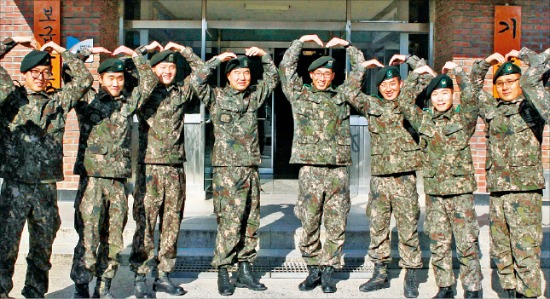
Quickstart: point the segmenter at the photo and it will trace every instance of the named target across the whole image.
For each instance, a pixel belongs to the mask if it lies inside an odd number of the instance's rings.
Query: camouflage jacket
[[[4,68],[0,67],[0,177],[27,183],[49,183],[63,180],[63,138],[67,114],[86,93],[93,83],[93,79],[83,63],[67,50],[61,55],[75,76],[72,82],[53,92],[35,92],[24,87],[16,86]],[[12,48],[0,45],[0,59]]]
[[[336,88],[330,87],[324,91],[317,90],[314,86],[304,85],[302,79],[297,72],[298,60],[304,43],[296,39],[286,52],[279,66],[283,91],[292,108],[294,123],[294,135],[290,163],[312,165],[351,165],[350,106],[345,102],[350,98],[354,98],[359,94],[360,86],[352,84],[348,81]],[[354,47],[349,47],[349,51]]]
[[[158,83],[147,100],[138,111],[139,125],[139,155],[138,160],[140,163],[157,164],[182,165],[185,161],[184,134],[184,114],[188,103],[192,100],[193,94],[190,84],[190,76],[185,79],[182,86],[175,83],[169,86]],[[185,47],[185,50],[181,53],[190,65],[193,71],[204,63],[197,55],[195,55],[190,47]]]
[[[410,123],[405,120],[402,112],[399,106],[399,102],[411,102],[421,93],[428,83],[419,84],[412,73],[400,91],[398,98],[393,101],[387,101],[377,95],[371,96],[362,93],[357,97],[351,98],[349,102],[361,112],[368,120],[368,126],[371,136],[371,174],[377,176],[394,174],[418,170],[422,164],[422,154],[419,146],[411,134],[414,130],[410,127]],[[350,60],[354,69],[361,73],[365,71],[360,65],[364,59],[359,51],[350,54]],[[406,61],[413,70],[425,64],[424,60],[412,55]]]
[[[277,70],[269,54],[265,54],[261,59],[263,67],[263,78],[254,86],[249,87],[246,91],[240,92],[228,86],[224,88],[215,88],[208,85],[208,80],[220,63],[218,59],[211,59],[198,71],[192,76],[191,83],[197,95],[209,110],[214,128],[215,141],[212,156],[212,166],[253,166],[261,164],[258,135],[258,128],[257,111],[274,90],[279,81]]]
[[[133,90],[131,94],[124,92],[116,99],[103,90],[95,94],[91,100],[79,102],[75,108],[80,123],[80,137],[78,154],[74,169],[75,174],[97,177],[122,178],[127,178],[131,176],[131,157],[130,152],[132,119],[134,114],[143,101],[149,97],[158,80],[147,61],[142,55],[137,55],[133,60],[139,73],[139,86]]]
[[[414,99],[399,98],[399,105],[405,117],[420,134],[420,146],[425,155],[423,168],[424,186],[426,194],[435,195],[453,195],[471,193],[477,189],[473,164],[469,142],[475,131],[479,110],[472,85],[462,68],[458,67],[449,72],[455,75],[461,90],[461,105],[454,106],[444,112],[439,112],[430,107],[424,111],[414,104]],[[411,73],[407,79],[408,84],[421,84],[426,86],[433,77]]]
[[[539,111],[533,103],[539,100],[531,94],[525,93],[512,102],[505,102],[494,98],[492,94],[480,89],[483,84],[484,77],[490,66],[485,60],[475,61],[471,75],[479,99],[480,115],[485,122],[485,129],[487,140],[487,156],[486,160],[487,182],[487,188],[489,192],[509,191],[524,191],[541,189],[545,187],[543,173],[541,147],[542,137],[545,121],[542,116],[545,111]]]

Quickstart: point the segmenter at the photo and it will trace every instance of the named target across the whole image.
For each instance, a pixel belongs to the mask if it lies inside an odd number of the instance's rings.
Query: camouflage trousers
[[[49,280],[50,260],[53,242],[60,225],[60,218],[57,203],[57,189],[55,183],[33,184],[28,184],[5,179],[2,188],[0,196],[0,235],[2,239],[0,243],[0,295],[9,293],[13,287],[14,266],[17,258],[21,236],[26,221],[29,233],[29,252],[27,258],[27,268],[25,285],[21,293],[28,298],[44,297],[48,290]]]
[[[82,226],[76,230],[79,234],[79,241],[75,249],[71,277],[75,283],[85,284],[90,282],[94,276],[110,279],[114,278],[119,265],[119,256],[124,247],[123,238],[123,231],[127,221],[128,203],[125,183],[127,179],[120,179],[89,177],[82,177],[80,181],[78,211],[75,211],[75,223]]]
[[[185,172],[183,166],[144,164],[138,166],[138,171],[134,196],[133,216],[136,223],[136,231],[134,235],[130,260],[131,269],[136,273],[145,274],[155,268],[163,272],[172,272],[175,266],[177,257],[177,243],[184,210],[185,198]],[[155,258],[155,229],[158,219],[159,221],[159,243],[158,256]]]
[[[536,191],[491,193],[490,200],[490,227],[491,247],[490,251],[491,257],[496,266],[500,282],[504,289],[515,289],[526,297],[536,297],[541,295],[541,267],[540,262],[542,238],[542,190]]]
[[[454,235],[457,252],[457,257],[460,264],[460,276],[464,290],[473,291],[480,291],[482,276],[480,262],[480,255],[478,245],[479,227],[474,206],[474,195],[470,193],[461,195],[441,196],[428,195],[426,202],[426,219],[425,226],[430,238],[431,260],[437,285],[441,287],[453,286],[455,282],[452,260],[452,251],[451,246],[453,234]]]
[[[371,261],[377,263],[389,263],[391,260],[390,251],[390,222],[392,211],[396,220],[399,241],[398,248],[401,259],[398,266],[405,268],[422,268],[421,254],[417,226],[420,212],[416,187],[416,175],[413,173],[401,173],[399,174],[384,176],[371,176],[369,199],[367,206],[366,212],[370,225],[370,234],[371,240],[368,253]]]
[[[342,267],[342,249],[345,239],[345,233],[347,218],[350,208],[349,174],[346,167],[301,166],[299,173],[299,197],[294,210],[296,217],[301,220],[303,231],[299,243],[301,253],[307,265],[324,265],[338,268]],[[320,238],[322,220],[326,231],[326,239],[322,247]]]
[[[218,225],[214,257],[211,263],[213,267],[226,267],[230,266],[236,262],[246,261],[251,262],[255,260],[257,254],[256,249],[258,242],[258,231],[260,224],[260,183],[258,169],[257,167],[240,167],[214,167],[213,178],[213,198],[214,212],[217,217]]]

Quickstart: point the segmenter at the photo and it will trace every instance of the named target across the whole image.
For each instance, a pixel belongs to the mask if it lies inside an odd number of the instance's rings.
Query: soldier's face
[[[156,65],[152,68],[158,78],[160,83],[164,85],[169,85],[174,81],[176,74],[176,65],[175,63],[167,62],[161,62]]]
[[[30,89],[36,92],[43,91],[47,88],[51,74],[51,66],[37,66],[24,73],[25,79],[25,85]]]
[[[116,97],[120,95],[124,86],[124,72],[107,72],[99,75],[99,82],[102,88],[109,93],[112,97]]]
[[[518,98],[523,93],[519,83],[519,80],[521,76],[520,74],[509,74],[511,75],[506,75],[498,77],[495,82],[497,93],[500,99],[500,100],[508,102],[512,101]]]
[[[325,90],[330,87],[335,75],[332,69],[326,68],[319,68],[309,73],[312,80],[312,83],[317,90]]]
[[[443,112],[447,111],[452,105],[453,99],[453,90],[449,88],[442,88],[438,89],[434,89],[430,97],[432,106],[436,111]]]
[[[237,68],[237,69],[233,69],[230,73],[227,74],[227,78],[229,82],[231,88],[232,88],[239,91],[244,91],[249,87],[251,80],[250,68]]]
[[[398,77],[393,77],[393,78],[382,81],[380,85],[378,87],[380,93],[385,100],[391,101],[395,100],[398,96],[403,85],[403,81]]]

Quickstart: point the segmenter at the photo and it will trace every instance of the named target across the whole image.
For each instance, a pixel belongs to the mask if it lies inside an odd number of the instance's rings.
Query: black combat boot
[[[406,272],[404,280],[404,296],[407,298],[417,298],[419,294],[418,287],[418,285],[416,275],[416,269],[406,269]]]
[[[89,286],[88,283],[82,284],[77,283],[76,285],[75,283],[75,292],[73,297],[76,298],[90,298],[89,290]],[[3,298],[4,297],[0,297],[1,298]]]
[[[390,284],[388,280],[387,265],[382,263],[375,263],[374,272],[372,278],[370,279],[359,287],[359,290],[363,292],[368,292],[390,287]]]
[[[454,298],[454,294],[453,290],[451,286],[447,286],[449,287],[439,287],[439,291],[438,292],[432,299],[443,298]]]
[[[256,291],[262,291],[267,290],[267,287],[252,276],[249,262],[243,261],[244,262],[239,262],[237,276],[235,286],[241,288],[247,288]]]
[[[218,267],[218,281],[217,279],[218,286],[218,291],[220,295],[225,296],[231,296],[234,292],[235,288],[233,284],[232,284],[230,280],[229,275],[227,268]]]
[[[299,289],[301,291],[310,291],[316,288],[321,282],[321,277],[320,270],[319,266],[315,265],[308,265],[307,267],[309,273],[305,280],[301,283],[300,282]]]
[[[332,275],[334,271],[334,267],[330,266],[323,266],[322,268],[321,277],[321,281],[322,291],[325,293],[332,293],[336,292],[337,289],[333,283],[332,279]]]
[[[158,276],[155,280],[153,286],[153,290],[155,291],[164,292],[174,296],[181,296],[185,294],[187,292],[181,287],[176,285],[172,282],[170,278],[170,274],[166,272],[159,271]]]
[[[516,289],[505,289],[506,295],[507,293],[507,298],[513,299],[517,298],[516,293]]]
[[[481,298],[480,296],[480,292],[478,291],[465,291],[464,294],[464,298]]]
[[[98,277],[96,281],[96,285],[94,291],[93,297],[91,298],[102,298],[113,299],[115,298],[111,293],[110,289],[111,285],[111,279],[102,278]]]
[[[134,284],[134,294],[136,298],[154,298],[154,297],[149,291],[146,282],[146,276],[143,274],[137,274],[135,275]]]

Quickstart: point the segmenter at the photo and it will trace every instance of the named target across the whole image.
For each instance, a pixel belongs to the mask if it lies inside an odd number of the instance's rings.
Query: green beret
[[[329,56],[323,56],[313,61],[308,68],[308,71],[311,72],[319,68],[323,68],[334,69],[335,59]]]
[[[395,66],[386,66],[378,70],[378,71],[375,76],[375,82],[376,86],[379,86],[383,81],[394,78],[395,77],[399,77],[400,79],[400,74],[399,69]]]
[[[33,68],[40,65],[41,66],[50,66],[51,64],[51,55],[47,52],[45,51],[33,50],[23,58],[23,59],[20,66],[20,70],[23,74],[24,73]]]
[[[166,50],[156,54],[151,58],[150,65],[153,67],[158,64],[162,62],[165,62],[176,63],[176,53],[170,50]]]
[[[244,56],[240,56],[237,58],[235,58],[228,61],[225,70],[225,74],[229,74],[232,70],[240,68],[250,68],[250,60],[248,57]]]
[[[124,70],[124,62],[119,59],[115,58],[110,58],[101,63],[97,70],[98,73],[101,74],[107,72],[123,72]]]
[[[440,74],[430,81],[426,91],[426,97],[430,97],[432,92],[437,89],[450,88],[452,91],[453,87],[453,82],[451,78],[448,75],[444,74]]]
[[[501,76],[513,74],[521,74],[521,68],[515,64],[511,62],[506,62],[500,66],[495,73],[493,77],[493,84],[495,83],[497,78]]]

